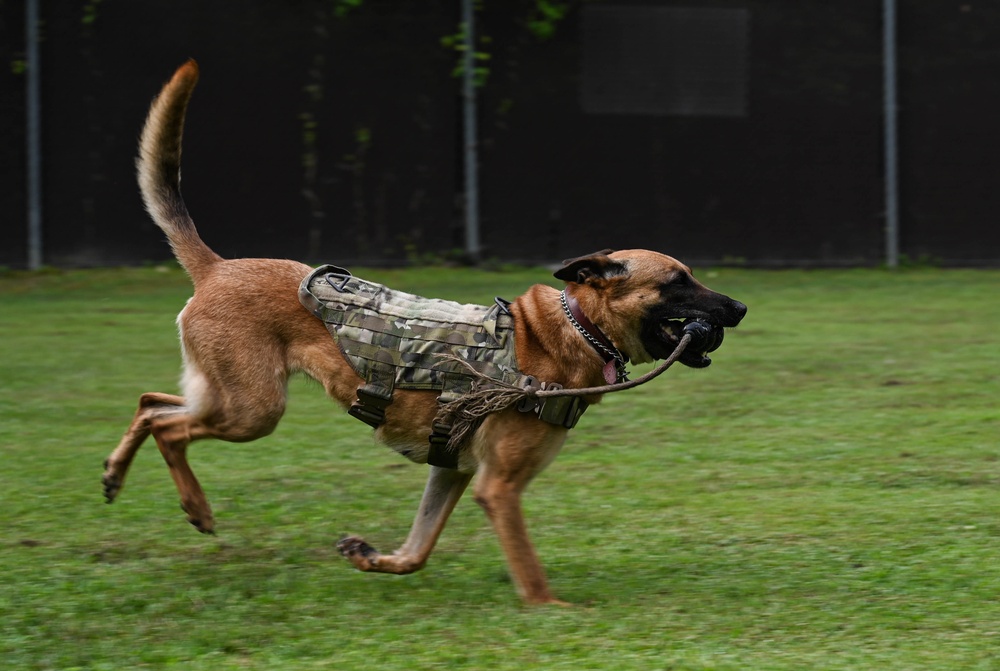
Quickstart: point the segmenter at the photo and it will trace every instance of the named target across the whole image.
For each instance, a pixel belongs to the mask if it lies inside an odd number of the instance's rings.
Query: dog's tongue
[[[617,373],[616,360],[613,359],[607,362],[603,368],[603,376],[608,384],[615,384],[617,381]]]

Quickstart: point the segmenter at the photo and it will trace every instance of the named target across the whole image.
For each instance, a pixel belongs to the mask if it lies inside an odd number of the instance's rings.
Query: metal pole
[[[896,13],[895,0],[883,0],[884,17],[883,22],[884,107],[885,163],[885,208],[886,218],[885,231],[886,265],[891,268],[897,267],[899,262],[899,225],[898,192],[897,104],[896,21]]]
[[[26,93],[27,161],[28,253],[28,267],[33,270],[39,269],[43,264],[42,243],[41,159],[40,84],[40,61],[38,45],[39,7],[39,0],[26,0],[26,63],[27,89]]]
[[[474,0],[462,0],[462,21],[464,25],[463,82],[463,117],[465,214],[466,252],[471,261],[478,261],[480,252],[479,230],[478,192],[477,138],[476,115],[474,13]]]

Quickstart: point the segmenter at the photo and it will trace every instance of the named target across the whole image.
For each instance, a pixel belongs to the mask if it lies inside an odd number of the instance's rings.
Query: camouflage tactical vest
[[[368,386],[382,389],[388,398],[394,388],[434,390],[459,394],[470,389],[472,378],[464,365],[448,356],[458,357],[489,378],[516,385],[524,378],[518,369],[514,350],[512,320],[503,301],[492,306],[466,305],[439,299],[428,299],[391,289],[353,276],[346,270],[332,266],[322,266],[301,283],[300,298],[303,304],[325,323],[347,360]]]
[[[350,414],[376,428],[384,421],[384,410],[391,403],[394,388],[441,391],[439,400],[449,401],[490,383],[470,373],[469,366],[488,379],[522,388],[533,380],[519,370],[515,355],[513,321],[505,301],[498,298],[493,306],[472,305],[437,299],[429,299],[398,291],[353,276],[345,269],[328,265],[318,268],[301,283],[299,295],[302,304],[324,322],[348,362],[365,383],[358,390],[358,401],[349,409]],[[536,412],[544,421],[572,428],[587,406],[576,399],[551,399],[546,403],[524,410]],[[456,458],[440,448],[448,443],[450,427],[434,425],[434,433],[429,438],[432,447],[429,464],[452,467]]]

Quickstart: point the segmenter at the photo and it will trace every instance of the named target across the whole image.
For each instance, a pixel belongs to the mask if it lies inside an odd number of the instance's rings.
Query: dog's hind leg
[[[188,520],[202,532],[212,532],[213,518],[206,498],[186,459],[186,448],[192,439],[208,435],[204,428],[192,420],[183,397],[153,392],[141,395],[138,410],[129,428],[116,448],[105,461],[105,471],[102,479],[105,497],[108,503],[113,502],[123,486],[128,469],[138,449],[148,436],[152,433],[181,495],[182,507],[188,514]]]
[[[187,447],[193,440],[210,435],[204,426],[187,414],[182,414],[175,417],[166,417],[156,422],[152,428],[153,437],[169,469],[180,496],[182,509],[186,513],[188,521],[200,531],[204,533],[214,533],[214,517],[206,496],[187,460]]]
[[[113,502],[123,486],[126,475],[132,461],[140,446],[150,434],[152,422],[157,418],[184,412],[185,399],[179,396],[153,392],[143,394],[140,398],[139,407],[128,430],[127,430],[119,444],[104,462],[105,471],[102,479],[105,497],[108,503]]]
[[[180,495],[182,508],[187,514],[188,521],[204,533],[213,533],[214,519],[207,499],[187,460],[187,448],[191,442],[208,437],[233,442],[248,442],[271,433],[283,414],[285,405],[285,377],[280,375],[263,375],[259,369],[250,371],[250,379],[238,379],[228,385],[213,384],[189,361],[184,380],[185,397],[154,393],[144,394],[140,399],[140,406],[122,441],[105,462],[104,489],[107,500],[112,502],[121,489],[130,463],[143,441],[152,434],[168,467]]]
[[[252,441],[270,434],[280,421],[285,409],[285,376],[248,366],[226,378],[225,385],[211,381],[222,378],[215,368],[211,379],[189,361],[183,382],[188,403],[183,412],[165,415],[152,421],[150,430],[175,482],[187,520],[203,533],[214,533],[214,518],[207,498],[187,459],[187,447],[194,441],[210,438],[239,443]]]
[[[424,566],[451,513],[470,482],[472,475],[449,469],[431,466],[426,487],[414,523],[404,544],[390,555],[382,555],[359,537],[348,537],[338,542],[338,550],[358,569],[364,571],[404,574],[415,572]]]

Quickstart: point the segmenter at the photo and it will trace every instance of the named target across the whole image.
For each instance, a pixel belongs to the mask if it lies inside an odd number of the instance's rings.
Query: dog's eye
[[[693,279],[688,273],[682,272],[677,272],[671,279],[666,282],[665,286],[672,287],[672,288],[689,286],[693,283]]]

